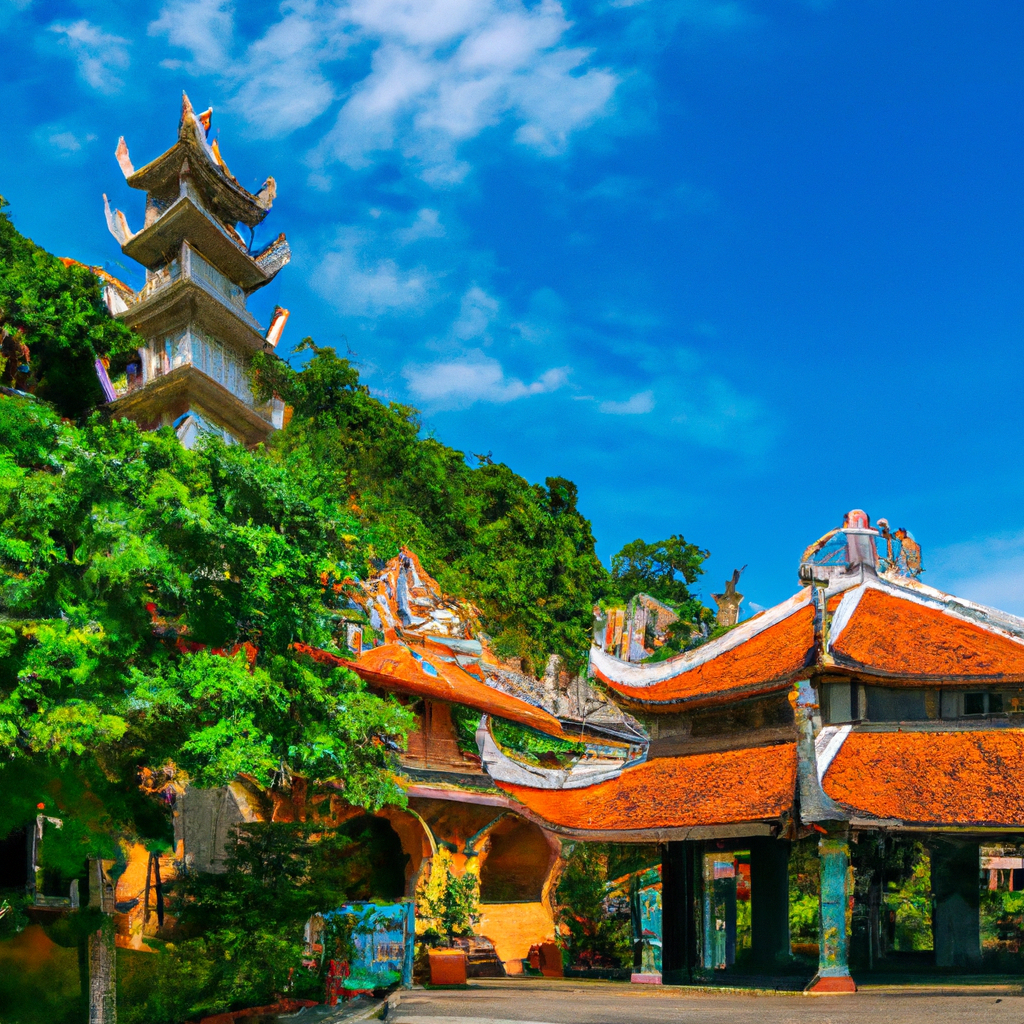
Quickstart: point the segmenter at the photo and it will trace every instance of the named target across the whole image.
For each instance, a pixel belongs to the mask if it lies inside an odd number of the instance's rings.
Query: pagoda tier
[[[280,426],[280,410],[275,410],[270,403],[260,408],[233,392],[190,363],[182,363],[167,372],[160,371],[142,386],[129,392],[109,406],[116,418],[130,418],[144,429],[156,429],[162,426],[172,426],[188,448],[199,432],[219,434],[229,441],[238,441],[250,447],[267,440],[272,431]]]
[[[149,273],[146,285],[117,317],[144,337],[162,336],[177,327],[187,323],[195,323],[207,332],[236,347],[249,352],[262,351],[266,344],[262,327],[246,308],[243,291],[194,250],[188,242],[183,242],[176,256],[156,273]]]
[[[257,253],[251,253],[235,232],[226,229],[203,205],[193,186],[183,185],[181,196],[170,205],[162,215],[136,234],[128,236],[122,247],[122,252],[151,270],[156,270],[166,265],[180,249],[185,238],[248,294],[269,283],[290,259],[290,249],[283,234]]]
[[[166,207],[177,198],[182,170],[186,164],[209,208],[224,224],[233,225],[240,222],[252,228],[264,220],[276,195],[276,184],[272,177],[267,179],[259,193],[254,195],[241,186],[230,172],[220,155],[217,143],[210,144],[208,138],[211,110],[196,116],[187,95],[183,93],[177,144],[137,171],[132,167],[123,138],[119,143],[118,158],[130,187],[147,192],[150,204]]]

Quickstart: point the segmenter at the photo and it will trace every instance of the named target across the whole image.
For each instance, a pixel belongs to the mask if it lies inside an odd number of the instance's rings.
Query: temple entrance
[[[727,853],[705,853],[703,860],[705,941],[704,946],[704,967],[710,970],[724,970],[737,962],[749,960],[751,949],[751,885],[750,850]]]
[[[534,824],[516,816],[510,816],[501,820],[490,832],[488,848],[480,869],[480,898],[482,903],[533,902],[541,900],[553,856],[552,851],[541,830]]]
[[[339,864],[341,888],[347,901],[374,900],[394,901],[403,898],[406,886],[406,867],[409,857],[403,850],[400,837],[385,818],[363,815],[345,821],[337,829],[337,834],[353,841]]]

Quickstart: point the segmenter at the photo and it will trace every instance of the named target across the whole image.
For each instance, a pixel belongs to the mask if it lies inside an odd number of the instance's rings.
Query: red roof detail
[[[566,739],[575,739],[564,733],[557,719],[544,710],[486,685],[453,664],[424,655],[396,642],[371,649],[354,662],[303,644],[294,644],[294,650],[309,656],[319,663],[350,668],[370,685],[383,689],[475,708],[482,712],[526,725],[553,736]]]
[[[875,588],[867,588],[861,595],[849,621],[829,647],[839,663],[847,663],[879,673],[901,677],[982,677],[995,680],[1024,680],[1024,644],[944,612]]]
[[[1015,730],[949,732],[851,732],[830,765],[823,779],[823,790],[833,799],[861,814],[916,824],[1024,827],[1024,732]]]
[[[496,784],[543,821],[557,827],[579,831],[595,831],[673,828],[774,820],[793,806],[797,766],[795,743],[723,752],[657,759],[628,769],[615,779],[582,789],[560,790],[537,789],[500,782]]]
[[[681,670],[679,674],[648,686],[632,686],[611,680],[595,665],[594,674],[605,682],[612,691],[632,701],[644,704],[695,702],[702,699],[752,695],[785,688],[796,674],[814,662],[814,607],[808,605],[781,621],[768,627],[748,640],[702,663]]]

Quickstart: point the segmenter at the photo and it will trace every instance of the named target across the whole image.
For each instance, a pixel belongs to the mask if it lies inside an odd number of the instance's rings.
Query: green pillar
[[[852,893],[850,882],[850,855],[848,839],[845,835],[822,835],[819,840],[820,874],[820,932],[818,973],[807,990],[817,992],[856,992],[856,987],[850,975],[848,964],[849,936],[847,926],[847,911]]]

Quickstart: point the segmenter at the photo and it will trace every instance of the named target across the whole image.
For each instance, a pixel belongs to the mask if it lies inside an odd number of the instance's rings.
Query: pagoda
[[[256,227],[265,220],[277,192],[271,176],[255,195],[239,184],[221,157],[217,140],[210,141],[211,109],[197,115],[184,93],[177,142],[161,155],[136,171],[122,136],[115,154],[129,186],[147,193],[143,229],[132,233],[124,214],[104,200],[108,226],[125,255],[142,264],[146,273],[145,286],[137,292],[110,278],[104,294],[112,314],[137,332],[144,342],[123,373],[103,382],[113,415],[132,419],[146,430],[171,424],[184,445],[191,447],[200,433],[211,432],[230,443],[257,444],[283,425],[284,405],[279,401],[257,402],[249,385],[249,372],[254,353],[274,349],[289,313],[278,307],[266,331],[246,308],[247,296],[271,281],[291,257],[284,233],[256,252],[252,243]]]

